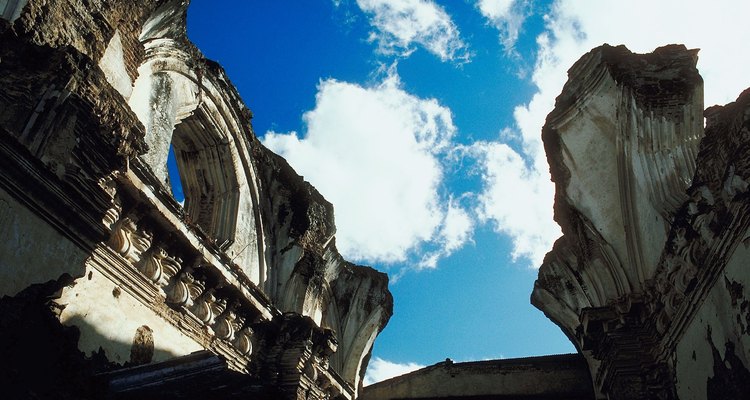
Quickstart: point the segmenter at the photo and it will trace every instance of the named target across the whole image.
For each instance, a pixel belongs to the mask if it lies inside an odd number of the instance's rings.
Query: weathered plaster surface
[[[121,364],[132,362],[131,354],[137,346],[134,340],[139,327],[148,327],[152,332],[152,341],[151,345],[153,356],[146,362],[158,362],[204,349],[196,341],[136,299],[125,290],[104,276],[94,267],[88,265],[84,278],[76,280],[75,285],[64,289],[60,298],[55,302],[61,306],[60,321],[67,326],[77,326],[80,331],[78,348],[88,355],[99,352],[101,348],[109,361]]]
[[[750,321],[750,302],[747,297],[750,278],[747,267],[750,256],[749,242],[750,229],[748,195],[750,140],[750,91],[745,90],[735,102],[722,107],[715,106],[707,110],[706,138],[701,144],[694,186],[700,189],[700,193],[684,212],[696,228],[692,240],[695,254],[702,260],[695,273],[695,292],[701,293],[700,301],[691,301],[692,311],[686,319],[683,333],[676,350],[676,380],[680,398],[695,399],[737,399],[750,397],[750,333],[748,329]]]
[[[99,65],[106,77],[108,82],[127,100],[131,95],[133,83],[128,73],[123,50],[121,37],[119,31],[116,31],[109,43],[102,57],[99,62]]]
[[[676,382],[680,399],[733,398],[718,396],[715,389],[713,395],[708,390],[709,383],[715,376],[717,367],[720,371],[726,368],[733,369],[736,374],[749,375],[750,339],[750,290],[747,289],[750,284],[750,277],[747,272],[747,262],[750,258],[750,249],[744,244],[740,244],[729,261],[725,270],[695,314],[676,349]],[[727,354],[727,346],[731,347],[734,355],[740,363],[733,365],[729,363]],[[738,383],[730,381],[719,385],[729,389]],[[750,381],[742,379],[750,386]]]

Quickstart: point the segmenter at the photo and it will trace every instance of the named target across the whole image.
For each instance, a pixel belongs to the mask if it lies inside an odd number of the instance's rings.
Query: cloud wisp
[[[554,187],[550,180],[548,172],[540,165],[529,165],[521,154],[506,144],[498,142],[477,142],[469,149],[477,159],[481,169],[483,189],[479,195],[477,213],[481,222],[491,223],[495,231],[510,237],[513,243],[512,258],[515,262],[524,259],[523,263],[535,268],[540,266],[544,256],[550,249],[555,240],[560,236],[560,228],[553,220],[552,200],[554,196]],[[541,164],[544,160],[543,155],[535,160]]]
[[[434,267],[438,259],[452,253],[470,238],[471,222],[466,212],[443,191],[444,161],[456,131],[450,110],[433,99],[421,99],[403,90],[396,69],[392,68],[379,84],[364,86],[330,79],[320,82],[314,109],[304,114],[306,134],[267,132],[263,141],[265,145],[285,158],[334,205],[337,227],[337,245],[344,256],[359,262],[395,263],[410,260],[418,269]]]
[[[465,62],[469,60],[470,56],[466,43],[462,40],[459,30],[449,14],[432,0],[357,0],[357,5],[368,17],[373,29],[368,40],[378,43],[379,50],[382,54],[408,56],[415,50],[417,45],[421,46],[444,61]]]
[[[415,363],[397,363],[385,360],[375,356],[370,362],[363,383],[366,386],[414,371],[425,367],[426,366]]]
[[[527,0],[478,0],[476,6],[479,11],[488,21],[493,26],[500,32],[500,39],[507,53],[512,53],[523,23],[527,16],[526,8]]]

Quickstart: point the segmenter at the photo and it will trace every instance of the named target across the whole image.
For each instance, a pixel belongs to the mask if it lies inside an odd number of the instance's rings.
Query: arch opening
[[[234,238],[239,200],[239,186],[232,158],[229,138],[218,130],[214,122],[199,108],[176,125],[173,132],[170,150],[174,158],[174,162],[167,161],[170,177],[170,185],[176,200],[181,201],[189,221],[198,226],[215,241],[220,248],[225,250],[234,242]]]

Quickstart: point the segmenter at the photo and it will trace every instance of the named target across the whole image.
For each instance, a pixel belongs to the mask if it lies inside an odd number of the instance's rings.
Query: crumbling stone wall
[[[747,264],[748,198],[748,114],[747,91],[735,103],[706,110],[707,126],[703,129],[702,81],[695,68],[696,51],[672,44],[645,55],[631,54],[626,48],[605,45],[589,52],[570,69],[567,83],[544,127],[543,138],[556,187],[555,218],[565,233],[544,260],[532,296],[532,303],[558,324],[587,359],[597,397],[611,399],[657,398],[666,399],[747,398],[748,347],[742,306],[749,274],[740,265]]]
[[[747,268],[749,257],[750,204],[748,191],[750,172],[750,90],[745,90],[734,103],[709,108],[706,112],[706,137],[701,143],[697,161],[698,166],[691,189],[696,196],[677,214],[675,236],[672,243],[682,241],[682,234],[689,239],[690,259],[695,265],[685,265],[688,282],[695,286],[685,289],[687,301],[691,293],[700,293],[703,302],[696,302],[693,314],[685,323],[684,332],[675,347],[675,374],[678,396],[682,399],[740,399],[750,397],[750,344],[748,287],[750,278]]]
[[[69,275],[69,283],[55,289],[55,296],[37,305],[52,310],[60,329],[76,333],[67,336],[80,353],[69,356],[83,363],[83,381],[104,369],[148,363],[172,368],[194,350],[209,350],[224,360],[211,368],[211,381],[222,387],[215,368],[228,367],[249,377],[241,393],[275,393],[293,399],[313,392],[315,398],[354,398],[373,342],[393,311],[386,275],[342,260],[335,247],[332,206],[282,160],[260,145],[251,127],[251,114],[219,65],[205,59],[186,36],[185,21],[188,2],[179,0],[141,1],[29,0],[0,19],[0,220],[3,224],[0,266],[1,292],[7,302],[22,301],[26,288]],[[183,206],[174,199],[165,162],[171,145],[175,150],[187,198]],[[65,379],[52,378],[49,385],[65,385]],[[16,374],[34,374],[34,369],[23,367]],[[226,374],[237,389],[237,375]],[[91,356],[103,358],[103,363],[90,363]],[[274,371],[273,379],[265,377],[265,371]]]

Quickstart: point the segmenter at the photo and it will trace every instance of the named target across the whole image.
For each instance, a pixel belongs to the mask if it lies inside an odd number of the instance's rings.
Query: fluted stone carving
[[[157,282],[161,279],[163,266],[162,265],[162,261],[167,255],[166,251],[159,245],[154,245],[145,253],[143,258],[138,265],[138,269],[144,274],[147,279],[153,283]]]
[[[217,317],[212,327],[217,337],[224,340],[233,341],[238,322],[236,313],[233,309],[237,306],[229,306]]]
[[[108,231],[112,232],[115,228],[115,225],[120,219],[122,211],[122,206],[121,201],[119,197],[113,197],[111,208],[107,209],[102,219],[102,223]]]
[[[157,282],[160,288],[165,288],[171,285],[173,279],[182,268],[182,259],[179,257],[174,257],[167,254],[161,261],[161,265],[162,269],[161,273]]]

